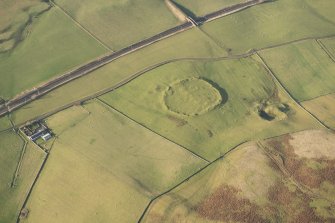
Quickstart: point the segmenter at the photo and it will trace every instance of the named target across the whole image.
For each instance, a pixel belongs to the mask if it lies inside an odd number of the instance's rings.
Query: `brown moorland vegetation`
[[[278,152],[283,159],[283,163],[285,167],[296,180],[300,183],[310,188],[319,188],[324,181],[328,181],[335,185],[335,160],[331,159],[321,158],[314,158],[310,159],[303,157],[301,157],[294,152],[294,147],[291,146],[290,141],[293,137],[289,135],[286,135],[267,142],[270,146]],[[318,168],[314,168],[307,164],[312,161],[314,163],[320,164]]]
[[[238,196],[239,190],[231,186],[223,185],[202,202],[200,203],[196,209],[200,216],[204,218],[217,221],[250,222],[265,222],[261,215],[257,214],[260,210],[259,206],[251,202],[249,199]]]

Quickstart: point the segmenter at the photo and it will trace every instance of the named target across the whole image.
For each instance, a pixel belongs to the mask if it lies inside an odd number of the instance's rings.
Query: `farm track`
[[[28,103],[65,84],[69,82],[85,75],[121,57],[157,42],[181,32],[183,32],[194,27],[194,22],[185,22],[185,23],[162,32],[158,34],[143,40],[120,50],[112,53],[90,62],[80,67],[54,79],[48,82],[43,85],[36,88],[13,99],[6,102],[5,107],[0,108],[0,117],[17,109]],[[245,9],[261,3],[265,2],[265,0],[251,0],[246,2],[227,7],[218,11],[208,14],[201,18],[201,24],[205,22],[210,21]],[[63,9],[62,11],[67,14]]]

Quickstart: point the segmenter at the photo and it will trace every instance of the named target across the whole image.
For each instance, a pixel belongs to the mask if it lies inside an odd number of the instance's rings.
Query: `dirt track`
[[[23,106],[47,93],[75,79],[83,76],[113,61],[132,52],[154,43],[168,37],[187,30],[193,27],[195,25],[191,22],[187,22],[172,28],[146,39],[103,57],[88,63],[76,69],[54,79],[41,86],[19,96],[7,102],[6,106],[0,107],[0,117],[5,115],[10,112]],[[267,0],[253,0],[234,5],[209,14],[197,19],[202,23],[216,19],[223,16],[243,10],[246,8],[265,2]]]

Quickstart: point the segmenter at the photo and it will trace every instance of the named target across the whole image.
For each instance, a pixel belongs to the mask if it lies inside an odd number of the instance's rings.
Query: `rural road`
[[[115,60],[130,53],[161,40],[194,27],[194,25],[199,25],[230,14],[243,10],[247,8],[268,1],[266,0],[251,0],[246,2],[233,5],[217,11],[208,14],[200,18],[192,18],[195,22],[195,24],[191,22],[186,22],[178,26],[172,28],[122,49],[88,63],[76,69],[54,79],[41,86],[19,96],[13,99],[6,102],[5,106],[0,106],[0,117],[5,115],[20,107],[21,107],[55,89],[73,80],[83,76]]]

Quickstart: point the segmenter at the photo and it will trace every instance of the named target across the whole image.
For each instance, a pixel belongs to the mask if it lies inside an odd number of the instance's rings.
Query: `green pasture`
[[[176,0],[175,2],[183,8],[185,12],[189,11],[196,15],[197,16],[202,16],[209,13],[220,10],[221,9],[231,5],[237,4],[243,2],[243,0],[208,0],[204,2],[205,1],[197,0]]]
[[[24,30],[29,24],[31,19],[46,10],[48,6],[45,2],[38,0],[28,0],[24,1],[16,0],[2,0],[0,3],[0,13],[1,17],[0,26],[0,54],[13,49],[22,39],[26,35],[28,30]]]
[[[205,24],[201,28],[213,38],[218,43],[223,47],[231,49],[231,52],[235,54],[241,54],[253,49],[257,49],[264,48],[307,37],[321,37],[331,35],[335,35],[335,18],[333,15],[333,10],[335,6],[335,1],[331,0],[316,1],[314,0],[280,0],[276,1],[272,1],[252,7],[242,11]]]
[[[326,39],[319,40],[326,48],[327,50],[335,60],[335,38],[328,38]]]
[[[118,59],[103,67],[81,78],[54,90],[46,95],[14,112],[13,117],[15,123],[21,123],[62,106],[66,104],[77,100],[113,86],[123,80],[138,72],[155,65],[179,58],[206,58],[222,56],[228,55],[205,35],[200,31],[196,29],[192,29],[185,32],[156,43]]]
[[[0,131],[5,130],[11,127],[11,124],[7,116],[3,116],[5,117],[1,117],[0,120]]]
[[[179,22],[169,10],[163,0],[128,0],[116,1],[100,0],[96,1],[84,0],[76,0],[72,1],[62,0],[55,0],[55,3],[64,9],[68,13],[86,29],[114,50],[117,50],[159,33],[175,26],[179,24]]]
[[[261,51],[260,54],[274,73],[285,87],[291,93],[293,97],[299,101],[303,101],[315,98],[319,96],[335,92],[335,64],[331,59],[315,40],[310,40],[267,50]]]
[[[31,144],[28,144],[23,155],[20,166],[15,179],[15,175],[20,159],[24,144],[23,140],[19,136],[12,132],[4,132],[0,134],[0,177],[0,207],[1,205],[0,214],[0,223],[8,223],[15,222],[18,216],[24,201],[26,198],[27,194],[30,189],[45,156],[43,152]]]
[[[335,94],[331,94],[323,96],[314,99],[302,102],[302,105],[309,111],[321,120],[323,123],[332,128],[335,129],[335,117],[334,113],[335,109]]]
[[[237,144],[247,140],[270,137],[288,132],[317,126],[315,121],[296,105],[274,82],[263,66],[259,63],[256,57],[242,59],[201,62],[195,61],[171,63],[150,71],[119,89],[99,97],[122,112],[153,130],[186,147],[209,160],[213,160],[228,151]],[[201,78],[220,91],[222,99],[221,103],[204,114],[191,116],[177,113],[168,109],[164,100],[167,91],[176,83],[192,78]],[[180,101],[180,109],[196,103],[203,104],[208,102],[205,97],[199,97],[197,101],[188,100]],[[267,118],[273,121],[264,120]],[[261,118],[262,114],[265,118]]]
[[[109,222],[113,221],[118,222],[135,222],[139,217],[150,200],[128,184],[123,182],[98,163],[83,153],[79,152],[67,147],[56,141],[42,172],[34,188],[26,206],[29,211],[28,218],[22,220],[19,222],[31,222],[35,223],[54,222]]]
[[[149,131],[125,117],[101,102],[97,101],[90,101],[82,107],[80,106],[70,108],[54,115],[47,119],[47,124],[57,136],[47,163],[28,203],[27,208],[32,211],[26,222],[108,222],[112,221],[121,222],[133,222],[137,221],[149,201],[149,199],[175,185],[204,165],[203,161],[184,149]]]
[[[104,48],[80,28],[73,23],[70,19],[59,10],[55,8],[51,8],[50,10],[45,12],[37,18],[33,18],[31,24],[27,27],[25,27],[26,33],[21,42],[12,50],[8,52],[0,54],[0,97],[8,99],[13,97],[21,92],[32,88],[58,75],[62,74],[66,71],[86,62],[96,57],[105,53],[106,49]]]
[[[100,102],[90,102],[84,105],[83,109],[75,109],[73,117],[78,117],[79,122],[75,124],[71,124],[72,117],[67,111],[61,112],[48,119],[47,123],[59,138],[57,141],[65,147],[84,154],[102,165],[116,176],[123,177],[141,187],[148,193],[154,194],[166,190],[172,186],[193,173],[197,168],[202,166],[204,162],[184,149],[153,133],[133,122],[129,120],[124,116]],[[72,140],[74,137],[81,139],[76,140]]]

